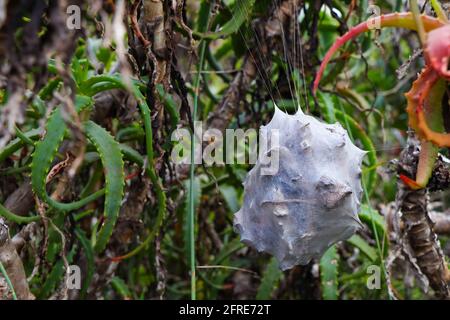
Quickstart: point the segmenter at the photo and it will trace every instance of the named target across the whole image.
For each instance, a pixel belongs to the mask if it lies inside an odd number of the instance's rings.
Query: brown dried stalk
[[[34,299],[34,295],[30,292],[21,258],[18,254],[14,245],[9,236],[8,228],[2,219],[0,217],[0,261],[3,265],[11,281],[13,287],[16,293],[18,299]]]
[[[415,261],[413,261],[428,280],[430,286],[439,298],[448,298],[450,293],[447,281],[449,273],[441,248],[436,235],[433,229],[433,222],[428,213],[428,189],[412,190],[400,181],[397,183],[398,189],[396,201],[396,206],[399,213],[401,213],[401,221],[404,225],[404,229],[400,231],[404,240],[406,249]],[[417,142],[410,137],[406,148],[401,152],[398,168],[398,173],[405,174],[414,177],[416,173],[417,163],[417,159],[419,150]]]
[[[279,6],[275,7],[272,13],[263,21],[257,24],[261,28],[255,31],[257,39],[256,40],[258,45],[256,50],[249,48],[247,54],[244,58],[244,63],[242,69],[235,76],[217,109],[209,115],[207,122],[207,127],[217,129],[223,131],[227,128],[229,123],[239,108],[240,102],[244,100],[244,97],[254,79],[259,75],[265,83],[271,83],[266,77],[270,69],[270,61],[264,61],[264,56],[268,56],[268,45],[271,41],[278,42],[281,49],[282,45],[283,30],[287,28],[290,22],[301,4],[301,0],[284,0]]]
[[[144,24],[147,29],[147,33],[151,28],[153,37],[153,50],[156,55],[160,57],[164,57],[166,53],[166,39],[164,27],[164,17],[163,0],[144,0],[143,7],[142,23]]]
[[[257,72],[257,67],[253,58],[249,53],[245,58],[244,64],[242,70],[236,75],[217,109],[209,115],[207,122],[208,128],[214,128],[223,131],[227,128],[229,123],[237,110],[240,103],[243,99],[245,93],[256,76]]]

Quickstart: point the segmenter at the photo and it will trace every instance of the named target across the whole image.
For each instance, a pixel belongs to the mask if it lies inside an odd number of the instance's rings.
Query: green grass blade
[[[195,197],[194,193],[195,161],[195,146],[196,138],[195,134],[191,132],[191,160],[189,176],[189,195],[188,210],[187,214],[190,233],[189,238],[190,248],[189,261],[191,276],[191,299],[196,300],[196,274],[195,241]],[[194,82],[194,103],[192,116],[193,122],[197,119],[201,73],[204,65],[207,42],[203,40],[200,45],[199,61],[197,65],[197,71]],[[202,20],[202,24],[198,26],[200,32],[206,31],[208,27],[211,8],[209,3],[203,1],[202,7],[207,9],[205,18]]]
[[[2,162],[11,155],[15,152],[22,148],[26,143],[22,140],[24,139],[17,138],[13,140],[0,151],[0,163]],[[33,140],[38,139],[42,132],[42,130],[40,129],[33,129],[23,134],[27,137],[27,138]]]
[[[11,281],[1,261],[0,262],[0,272],[3,276],[4,277],[11,292],[12,296],[14,300],[17,300],[17,296]]]
[[[116,276],[111,279],[111,285],[113,288],[123,299],[128,300],[132,297],[130,290],[124,281],[120,278]]]
[[[335,246],[331,246],[325,253],[322,257],[320,261],[320,271],[321,281],[322,295],[324,300],[338,300],[338,282],[337,278],[338,270],[338,264],[339,256]]]
[[[81,245],[84,250],[87,263],[87,274],[85,275],[83,284],[80,293],[80,298],[84,298],[86,294],[94,274],[95,270],[94,250],[89,240],[86,236],[83,230],[76,228],[75,230],[75,234],[79,240]]]

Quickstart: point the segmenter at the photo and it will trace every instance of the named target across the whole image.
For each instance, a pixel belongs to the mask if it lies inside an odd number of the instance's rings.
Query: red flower
[[[439,75],[450,81],[450,72],[448,68],[450,53],[450,25],[445,25],[441,27],[431,31],[427,35],[427,40],[425,46],[425,54],[427,62],[430,65],[439,73]]]

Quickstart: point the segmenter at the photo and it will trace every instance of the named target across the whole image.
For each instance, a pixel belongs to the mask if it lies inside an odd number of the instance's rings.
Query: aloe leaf
[[[107,244],[112,233],[119,214],[124,191],[124,165],[122,157],[122,153],[118,142],[102,127],[91,121],[87,121],[84,125],[85,130],[87,135],[96,148],[100,155],[105,173],[105,199],[104,212],[105,220],[98,234],[95,246],[95,251],[99,252],[103,251]]]
[[[271,259],[264,272],[256,297],[257,300],[267,300],[271,298],[273,292],[276,288],[279,282],[283,276],[283,272],[280,270],[278,262],[275,258],[271,258]]]
[[[36,143],[31,166],[31,181],[34,192],[45,202],[56,209],[62,211],[69,211],[78,209],[95,200],[104,194],[105,190],[103,189],[92,194],[78,201],[70,203],[62,203],[53,199],[47,194],[46,187],[46,178],[53,160],[64,137],[67,127],[67,126],[62,116],[60,109],[56,109],[49,118],[46,125],[46,133],[43,139]],[[76,103],[77,112],[89,107],[92,103],[92,99],[82,96],[77,96]]]
[[[376,249],[369,245],[364,239],[357,235],[355,235],[346,241],[351,244],[357,248],[364,254],[373,262],[377,262],[377,254]]]

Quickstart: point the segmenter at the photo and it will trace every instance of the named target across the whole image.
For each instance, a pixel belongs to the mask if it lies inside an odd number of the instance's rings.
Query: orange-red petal
[[[424,188],[420,185],[414,180],[406,176],[407,175],[400,174],[399,177],[410,189],[414,190],[418,190]]]
[[[431,31],[427,35],[427,40],[425,46],[425,56],[428,64],[432,66],[440,76],[450,80],[450,71],[448,68],[450,53],[450,25],[445,25]]]

